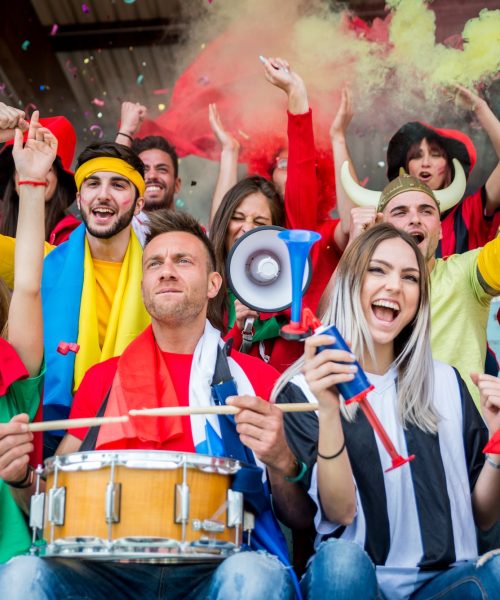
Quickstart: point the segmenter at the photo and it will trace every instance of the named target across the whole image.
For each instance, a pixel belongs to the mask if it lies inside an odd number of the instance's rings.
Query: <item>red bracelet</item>
[[[20,180],[19,182],[18,180],[18,185],[26,185],[41,186],[45,186],[45,187],[49,184],[45,181],[44,181],[24,180]]]

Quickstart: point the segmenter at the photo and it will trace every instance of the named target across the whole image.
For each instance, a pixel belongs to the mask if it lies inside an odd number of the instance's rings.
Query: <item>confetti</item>
[[[125,4],[131,4],[135,3],[136,0],[123,0]]]
[[[42,84],[39,87],[40,91],[46,91],[50,90],[50,86]]]
[[[141,85],[142,84],[144,80],[144,76],[143,74],[139,74],[136,80],[137,85]]]
[[[157,89],[153,91],[153,94],[158,95],[164,94],[168,94],[169,92],[170,91],[166,88],[161,88],[163,89]]]
[[[102,118],[103,114],[102,112],[98,112],[97,114],[97,118]]]
[[[161,103],[162,104],[158,104],[158,109],[161,111],[165,110],[166,106],[165,104]]]
[[[180,198],[179,198],[175,200],[175,204],[177,208],[183,208],[185,205],[185,201]]]
[[[73,76],[75,79],[77,76],[78,68],[74,65],[70,59],[67,59],[65,63],[65,65],[68,70]]]
[[[385,167],[385,161],[378,161],[377,164],[377,166],[381,168]]]
[[[85,58],[83,62],[85,63],[83,64],[88,64],[90,61],[91,60],[87,57],[88,58]]]
[[[90,11],[89,7],[87,6],[89,5],[83,4],[82,5],[82,12],[86,14],[88,14]]]
[[[55,36],[58,30],[58,24],[53,24],[51,30],[50,34],[51,36]]]
[[[96,132],[99,139],[102,139],[104,135],[104,132],[101,126],[96,124],[94,124],[90,126],[89,130],[95,135],[96,135],[95,131]]]
[[[30,41],[29,40],[25,40],[22,44],[21,47],[23,51],[27,51],[30,45]]]
[[[191,182],[191,186],[195,186],[197,185],[197,181],[193,180]]]
[[[93,98],[95,99],[91,100],[91,104],[93,104],[96,106],[97,106],[101,107],[105,105],[105,102],[102,100],[98,98]]]

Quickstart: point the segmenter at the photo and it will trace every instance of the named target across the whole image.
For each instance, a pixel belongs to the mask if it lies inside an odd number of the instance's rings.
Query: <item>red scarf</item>
[[[114,378],[106,409],[105,416],[116,416],[125,415],[132,409],[155,408],[169,406],[179,406],[177,396],[167,367],[153,335],[152,327],[148,326],[125,350],[118,362],[116,374]],[[132,417],[129,422],[106,425],[100,429],[95,449],[114,449],[123,447],[123,440],[135,440],[152,442],[160,448],[163,442],[182,436],[183,431],[181,417]]]

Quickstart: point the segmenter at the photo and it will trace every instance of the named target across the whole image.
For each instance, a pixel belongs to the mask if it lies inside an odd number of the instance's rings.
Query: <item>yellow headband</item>
[[[125,161],[119,158],[105,157],[97,157],[82,164],[76,171],[74,176],[78,192],[85,179],[99,171],[116,173],[125,177],[134,184],[138,190],[140,198],[144,195],[145,189],[145,181],[138,171]]]

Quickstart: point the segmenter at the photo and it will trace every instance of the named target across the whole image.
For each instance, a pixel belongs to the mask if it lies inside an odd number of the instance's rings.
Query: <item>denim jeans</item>
[[[479,600],[495,600],[500,598],[500,549],[489,552],[475,561],[469,561],[451,568],[433,578],[411,596],[411,600],[449,600],[456,599]]]
[[[291,578],[286,568],[276,557],[259,552],[243,552],[232,555],[221,563],[209,564],[164,565],[141,563],[124,563],[70,559],[41,558],[28,556],[17,557],[0,567],[0,598],[7,600],[113,600],[117,599],[144,600],[186,600],[190,599],[231,600],[237,599],[246,600],[286,600],[292,597],[293,587]]]
[[[305,600],[317,600],[326,599],[345,600],[360,599],[367,600],[379,598],[379,593],[375,569],[371,560],[364,550],[358,544],[339,539],[330,539],[320,545],[309,563],[307,570],[300,583],[303,596]]]

